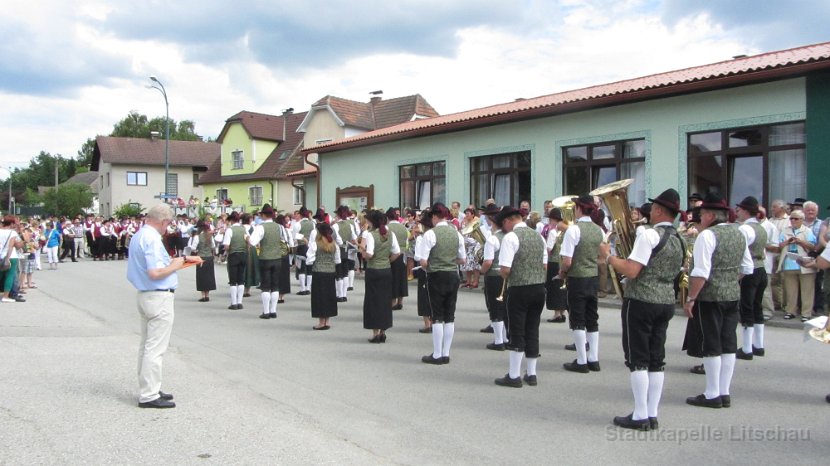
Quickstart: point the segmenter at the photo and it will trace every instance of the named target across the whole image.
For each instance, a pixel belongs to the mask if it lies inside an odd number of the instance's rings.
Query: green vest
[[[698,301],[715,302],[739,301],[740,297],[740,286],[738,280],[741,269],[741,263],[746,242],[743,235],[735,224],[719,224],[708,228],[715,234],[716,246],[712,254],[710,275],[698,297]]]
[[[389,223],[387,226],[388,230],[394,233],[399,246],[402,251],[406,250],[407,241],[408,237],[408,231],[405,226],[397,222],[395,223]]]
[[[336,266],[334,258],[337,248],[336,247],[330,252],[325,252],[320,248],[318,242],[316,252],[315,261],[312,267],[312,272],[330,273],[334,273],[336,269]]]
[[[513,259],[508,285],[508,287],[544,284],[546,277],[544,266],[541,260],[544,256],[545,242],[536,231],[528,227],[518,227],[513,230],[519,240],[519,247]]]
[[[271,221],[261,223],[264,231],[260,244],[259,260],[277,260],[283,257],[279,244],[281,240],[280,233],[280,226]]]
[[[456,260],[458,256],[459,239],[457,228],[448,224],[436,226],[432,230],[436,237],[436,243],[429,253],[427,272],[451,271],[456,271],[457,267]]]
[[[499,242],[499,247],[495,251],[494,257],[490,268],[486,274],[486,276],[500,276],[499,256],[500,246],[505,234],[502,230],[499,230],[495,233],[493,233]]]
[[[580,239],[574,250],[571,267],[568,271],[568,276],[577,278],[598,277],[598,249],[603,239],[603,233],[600,227],[592,222],[576,222],[575,225],[580,231]]]
[[[204,232],[199,234],[199,241],[197,245],[197,255],[202,258],[209,258],[213,256],[212,239],[212,234],[209,232]]]
[[[234,224],[230,229],[232,233],[231,239],[228,250],[229,254],[240,252],[247,252],[247,244],[245,240],[245,228],[238,224]]]
[[[380,234],[377,230],[372,230],[370,233],[374,240],[374,253],[371,259],[367,260],[367,268],[374,269],[389,269],[391,266],[389,259],[392,247],[389,234],[384,241]]]
[[[659,226],[654,228],[662,238],[665,233],[669,236],[662,249],[651,256],[648,263],[641,270],[635,279],[628,278],[626,282],[625,297],[648,303],[659,304],[675,304],[674,280],[680,271],[685,253],[685,249],[673,228],[669,229],[664,226]]]
[[[768,239],[766,230],[757,222],[749,222],[744,224],[749,226],[755,231],[755,240],[749,247],[749,251],[753,261],[753,266],[755,269],[764,267],[764,262],[766,254],[765,251],[765,247]]]
[[[560,261],[560,254],[561,248],[564,238],[564,232],[558,232],[558,234],[553,247],[548,257],[548,262],[552,262],[559,263]]]
[[[309,236],[311,232],[314,228],[313,222],[307,218],[305,218],[300,221],[300,227],[299,232],[303,237],[303,241],[308,242]]]
[[[338,232],[341,238],[344,243],[348,243],[354,239],[352,233],[351,222],[348,220],[341,220],[337,222],[338,226]]]

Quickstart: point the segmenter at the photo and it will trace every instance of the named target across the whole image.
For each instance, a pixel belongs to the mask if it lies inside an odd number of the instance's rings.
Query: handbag
[[[3,254],[4,256],[2,263],[0,263],[0,271],[5,271],[9,270],[11,266],[10,262],[10,258],[7,254],[7,246],[13,233],[9,231],[9,234],[4,243],[2,248],[0,248],[0,254]]]

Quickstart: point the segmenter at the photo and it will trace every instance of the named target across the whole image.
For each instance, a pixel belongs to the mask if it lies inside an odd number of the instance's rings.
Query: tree
[[[144,210],[140,203],[128,202],[120,206],[114,211],[113,216],[117,218],[128,217],[135,217],[142,213]]]
[[[88,186],[81,184],[72,183],[61,185],[56,189],[54,188],[47,190],[43,197],[44,211],[54,215],[73,216],[86,213],[84,209],[88,209],[92,206],[93,200],[93,195]]]
[[[136,111],[130,111],[127,117],[116,123],[110,136],[119,137],[150,138],[151,132],[158,132],[161,138],[164,138],[165,132],[165,117],[161,116],[150,119],[145,115],[138,114]],[[202,139],[195,133],[195,126],[193,122],[189,120],[184,120],[178,123],[172,117],[169,121],[170,140],[195,141]]]
[[[95,142],[96,142],[94,138],[88,138],[81,148],[77,153],[76,159],[78,168],[77,171],[78,173],[88,171],[91,165],[95,146]]]

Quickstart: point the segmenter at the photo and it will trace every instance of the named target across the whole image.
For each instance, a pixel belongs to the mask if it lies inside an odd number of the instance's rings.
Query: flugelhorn
[[[496,296],[496,301],[500,302],[504,302],[504,297],[506,290],[508,279],[504,279],[500,294],[497,298]]]

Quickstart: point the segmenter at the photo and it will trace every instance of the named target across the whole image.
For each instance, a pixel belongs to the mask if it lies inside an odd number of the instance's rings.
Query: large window
[[[399,166],[400,186],[400,208],[407,208],[424,209],[436,202],[446,202],[445,197],[446,184],[445,179],[445,162],[432,162],[420,164]]]
[[[242,169],[244,166],[244,156],[242,150],[236,150],[231,153],[232,155],[232,169]]]
[[[618,180],[630,178],[634,180],[628,189],[628,202],[638,206],[646,202],[645,181],[645,156],[646,144],[644,139],[636,139],[566,147],[563,148],[563,166],[565,191],[562,195],[583,195],[599,187]]]
[[[262,205],[262,186],[253,186],[249,188],[249,199],[250,205],[254,206],[258,206]]]
[[[724,196],[731,205],[739,202],[747,196],[754,196],[764,205],[775,199],[792,199],[806,196],[806,160],[805,127],[803,122],[730,129],[712,132],[688,134],[688,167],[689,193],[698,192],[703,194],[713,192]]]
[[[216,195],[217,201],[221,202],[220,203],[225,201],[228,197],[228,190],[225,188],[221,188],[216,190]]]
[[[498,206],[510,205],[518,207],[521,200],[530,200],[531,194],[531,156],[529,151],[516,152],[479,157],[470,159],[471,164],[470,183],[471,191],[470,202],[478,206],[483,205],[487,199],[493,198]]]
[[[293,186],[293,193],[292,200],[294,205],[303,205],[304,203],[303,188],[303,184],[301,183]]]
[[[147,172],[133,172],[127,171],[127,186],[147,186]]]

